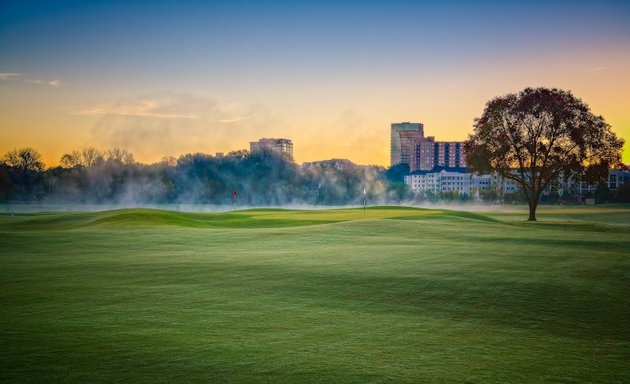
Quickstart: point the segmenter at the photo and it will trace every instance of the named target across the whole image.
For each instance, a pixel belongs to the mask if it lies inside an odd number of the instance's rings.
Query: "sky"
[[[5,1],[0,2],[0,155],[14,148],[29,146],[36,148],[49,166],[57,165],[63,153],[91,146],[103,149],[118,147],[130,150],[139,161],[148,163],[187,153],[215,153],[249,148],[249,142],[266,136],[292,139],[296,162],[344,157],[360,164],[388,165],[390,123],[403,121],[424,122],[425,134],[440,140],[465,140],[486,102],[494,97],[536,86],[555,87],[570,90],[610,123],[617,135],[625,139],[624,162],[630,163],[630,3],[621,1],[352,1],[88,1]]]

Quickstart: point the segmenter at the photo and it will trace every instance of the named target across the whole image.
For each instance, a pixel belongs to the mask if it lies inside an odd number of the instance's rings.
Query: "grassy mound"
[[[125,209],[99,212],[26,214],[0,216],[0,230],[62,230],[77,229],[89,226],[106,226],[111,227],[134,226],[170,226],[196,228],[258,228],[291,227],[334,223],[361,220],[380,220],[387,219],[410,220],[420,220],[428,218],[455,219],[467,219],[498,222],[498,220],[479,214],[467,212],[400,207],[369,207],[365,211],[361,208],[321,210],[250,209],[223,213],[195,213],[168,211],[153,209]]]

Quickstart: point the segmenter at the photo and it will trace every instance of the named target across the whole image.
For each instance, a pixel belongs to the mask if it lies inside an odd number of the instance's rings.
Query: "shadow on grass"
[[[558,336],[604,341],[627,342],[630,326],[626,319],[630,316],[630,301],[621,295],[622,287],[627,281],[628,269],[606,272],[606,284],[596,283],[604,272],[574,271],[570,278],[534,282],[515,279],[502,279],[492,274],[464,273],[441,276],[380,276],[348,273],[342,274],[295,271],[290,273],[280,272],[272,267],[258,266],[240,271],[235,270],[230,274],[249,276],[254,287],[250,293],[260,302],[273,301],[275,296],[299,306],[317,307],[321,312],[343,310],[354,312],[360,317],[362,312],[410,316],[417,316],[421,319],[433,318],[457,322],[533,330]],[[571,284],[580,281],[592,280],[593,285]]]

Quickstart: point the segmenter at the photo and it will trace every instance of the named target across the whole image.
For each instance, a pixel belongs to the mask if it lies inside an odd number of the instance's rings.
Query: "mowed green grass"
[[[389,207],[315,211],[253,210],[219,214],[203,214],[134,209],[91,213],[53,213],[0,215],[0,382],[95,382],[164,383],[181,382],[276,382],[577,383],[630,383],[630,206],[607,207],[541,208],[538,223],[525,223],[526,211],[474,213]]]

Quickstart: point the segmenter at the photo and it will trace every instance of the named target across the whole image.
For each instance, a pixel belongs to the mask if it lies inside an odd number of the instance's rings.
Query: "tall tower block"
[[[401,122],[403,123],[391,123],[391,130],[390,166],[402,163],[406,163],[413,169],[415,162],[416,148],[419,142],[424,137],[423,124],[421,123]]]

